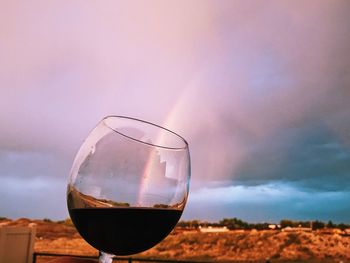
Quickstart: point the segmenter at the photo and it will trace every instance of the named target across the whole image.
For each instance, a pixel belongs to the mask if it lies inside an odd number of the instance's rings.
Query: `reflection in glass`
[[[69,180],[67,191],[67,199],[68,207],[72,220],[82,237],[93,246],[101,251],[100,262],[111,262],[111,255],[127,255],[144,251],[155,245],[168,235],[179,220],[187,200],[190,175],[190,159],[188,145],[186,141],[174,132],[151,123],[131,118],[118,116],[110,116],[103,119],[90,134],[81,147],[74,161]]]

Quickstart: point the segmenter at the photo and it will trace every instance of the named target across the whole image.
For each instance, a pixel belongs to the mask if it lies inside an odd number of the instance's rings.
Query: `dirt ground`
[[[254,230],[246,231],[231,231],[223,233],[203,233],[196,231],[183,231],[177,230],[171,234],[159,244],[153,248],[147,251],[137,255],[132,257],[158,258],[165,259],[219,261],[227,262],[240,261],[265,262],[267,258],[272,262],[285,262],[289,261],[312,262],[350,262],[350,236],[341,234],[334,231],[321,231],[305,232],[301,231],[287,232],[279,230],[270,230],[258,231]],[[83,240],[72,225],[68,222],[52,222],[49,220],[39,220],[19,219],[14,221],[8,220],[1,221],[13,226],[23,226],[33,222],[37,224],[37,229],[35,245],[35,251],[40,252],[81,255],[98,255],[97,251]],[[44,262],[43,258],[36,262]]]

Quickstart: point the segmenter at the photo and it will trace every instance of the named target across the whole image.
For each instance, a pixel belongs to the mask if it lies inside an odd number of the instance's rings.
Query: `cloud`
[[[192,192],[190,196],[190,201],[183,216],[182,220],[195,219],[199,219],[213,221],[220,221],[223,217],[230,218],[236,217],[251,222],[278,222],[283,219],[287,219],[302,220],[306,221],[311,220],[321,220],[325,221],[332,220],[338,222],[347,222],[349,214],[349,204],[347,201],[350,196],[350,191],[311,191],[299,187],[295,185],[280,183],[272,183],[253,186],[233,186],[213,188],[207,188]]]
[[[346,26],[347,19],[343,10],[346,2],[338,2],[337,6],[306,4],[268,2],[259,7],[245,3],[229,8],[225,5],[216,8],[212,15],[217,30],[207,32],[207,40],[197,52],[204,58],[184,100],[179,106],[177,118],[172,127],[183,127],[183,132],[188,138],[194,153],[193,162],[194,180],[205,185],[214,179],[225,181],[237,178],[247,182],[252,178],[261,182],[272,179],[281,180],[309,180],[309,175],[314,177],[327,166],[327,171],[323,171],[321,177],[340,176],[347,179],[348,167],[341,164],[347,162],[339,160],[339,165],[343,167],[342,172],[337,169],[337,158],[330,155],[331,161],[327,159],[325,151],[309,150],[307,142],[319,132],[326,134],[319,144],[330,143],[339,144],[339,152],[348,153],[349,145],[349,126],[350,106],[346,101],[350,95],[348,91],[350,61],[347,43],[350,36]],[[296,160],[297,152],[303,156],[303,160]],[[293,167],[297,162],[300,167],[298,171]],[[312,162],[319,157],[320,163]],[[337,155],[336,151],[327,153]]]
[[[26,217],[33,218],[41,218],[62,219],[68,217],[65,198],[66,187],[68,180],[69,169],[71,164],[59,155],[49,152],[21,151],[0,151],[0,176],[1,180],[0,189],[0,206],[1,216],[12,218]]]
[[[1,176],[0,193],[1,202],[0,204],[1,216],[12,218],[28,217],[31,218],[49,218],[58,220],[68,217],[65,199],[66,185],[66,181],[59,178],[35,177],[23,177],[19,178],[14,176]]]
[[[252,147],[249,155],[240,165],[234,173],[233,180],[240,184],[254,185],[266,182],[280,181],[296,183],[303,187],[307,187],[316,190],[350,190],[347,183],[350,179],[350,150],[346,145],[342,144],[338,137],[326,126],[321,126],[312,124],[308,127],[296,129],[285,130],[273,136],[264,142],[256,144]]]
[[[91,2],[78,3],[42,2],[20,5],[14,1],[4,1],[0,10],[0,123],[0,178],[10,175],[15,178],[44,178],[50,183],[52,177],[65,179],[75,154],[89,132],[103,116],[112,114],[132,116],[165,125],[185,137],[190,145],[192,161],[192,189],[196,191],[204,187],[215,187],[225,185],[255,186],[278,182],[293,183],[305,188],[323,191],[346,191],[349,178],[350,116],[349,72],[350,68],[348,1],[327,2],[309,1],[304,3],[271,1],[263,2],[226,2],[198,1],[186,2],[118,3],[111,1],[102,5]]]

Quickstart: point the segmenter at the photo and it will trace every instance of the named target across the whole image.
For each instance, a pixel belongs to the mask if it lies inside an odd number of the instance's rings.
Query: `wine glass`
[[[129,255],[144,251],[156,245],[170,233],[180,219],[188,197],[190,176],[190,157],[188,143],[179,135],[165,128],[149,122],[133,118],[121,116],[107,116],[99,122],[86,139],[77,154],[72,167],[67,188],[67,203],[70,216],[80,235],[91,245],[100,251],[100,263],[111,263],[113,255]]]

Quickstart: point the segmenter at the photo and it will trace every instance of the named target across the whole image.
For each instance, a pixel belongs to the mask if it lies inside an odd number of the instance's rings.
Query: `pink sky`
[[[36,2],[2,1],[0,5],[0,172],[0,176],[12,190],[0,189],[4,199],[20,207],[27,197],[23,192],[38,191],[32,202],[26,201],[30,207],[51,189],[55,185],[56,196],[50,201],[59,207],[58,212],[50,210],[50,203],[36,213],[24,212],[22,216],[65,217],[64,184],[76,151],[87,134],[103,116],[112,114],[133,116],[167,126],[185,137],[190,142],[193,171],[193,212],[202,189],[221,189],[224,196],[238,185],[268,185],[278,182],[300,182],[302,186],[317,188],[306,171],[312,167],[315,175],[324,168],[307,162],[299,177],[274,171],[263,173],[258,171],[284,165],[289,156],[291,146],[299,145],[302,152],[307,150],[303,140],[324,129],[325,133],[319,134],[321,144],[335,144],[339,152],[349,159],[349,112],[349,71],[350,67],[348,1],[263,1],[126,1],[122,2],[106,1],[102,4],[91,1],[62,2],[58,1],[40,1]],[[19,210],[2,203],[0,207],[5,216],[20,216]],[[348,166],[340,175],[333,173],[342,180],[350,179]],[[271,156],[265,162],[259,163],[263,158],[254,159],[262,153]],[[298,195],[302,188],[298,185],[291,193]],[[340,186],[336,190],[348,194],[348,190]],[[295,216],[311,216],[296,210]],[[251,195],[259,190],[244,188]],[[305,159],[317,158],[317,151]],[[242,213],[236,209],[229,214]],[[235,198],[232,204],[240,204]],[[202,216],[198,213],[188,216]],[[260,168],[254,168],[258,162]]]

